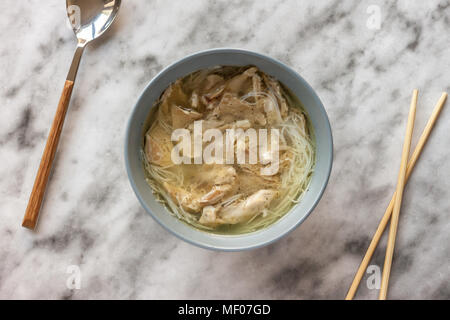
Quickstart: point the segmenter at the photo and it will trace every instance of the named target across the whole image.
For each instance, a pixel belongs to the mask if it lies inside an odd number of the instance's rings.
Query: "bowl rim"
[[[125,163],[128,179],[135,194],[141,205],[152,218],[167,231],[183,241],[201,248],[217,251],[225,251],[230,252],[243,251],[260,248],[276,242],[286,236],[294,230],[307,219],[314,210],[320,201],[327,187],[331,174],[334,157],[334,144],[331,126],[328,115],[324,106],[316,92],[302,76],[293,69],[284,63],[274,58],[252,51],[246,49],[232,48],[214,48],[196,52],[188,55],[172,63],[165,67],[154,76],[141,92],[137,101],[134,105],[128,119],[126,129],[124,148]],[[173,229],[168,226],[156,216],[148,206],[138,190],[132,174],[129,157],[129,145],[128,143],[132,125],[132,120],[145,94],[156,81],[166,73],[172,69],[194,58],[216,53],[220,54],[224,53],[229,54],[242,54],[256,57],[278,65],[297,79],[304,86],[311,92],[314,99],[320,107],[320,111],[324,117],[325,121],[325,128],[330,139],[329,158],[326,169],[326,177],[323,181],[312,206],[307,211],[298,221],[282,232],[271,239],[250,245],[234,246],[233,248],[224,246],[216,246],[208,244],[189,238]],[[216,237],[222,235],[210,234]],[[233,237],[238,237],[241,235],[233,235]],[[242,236],[249,235],[244,233]]]

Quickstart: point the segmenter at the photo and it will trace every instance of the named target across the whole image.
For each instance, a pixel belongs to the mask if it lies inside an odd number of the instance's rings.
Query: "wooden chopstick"
[[[399,172],[394,205],[393,212],[391,217],[389,235],[384,265],[381,282],[379,297],[380,300],[385,300],[387,296],[387,292],[395,244],[398,227],[399,217],[402,201],[404,188],[406,180],[406,172],[414,126],[416,111],[418,96],[418,90],[414,90],[409,113],[406,133],[403,148],[400,168]]]
[[[359,285],[369,264],[374,252],[389,221],[392,213],[396,196],[395,192],[379,224],[370,244],[358,269],[345,299],[348,300],[353,300]],[[435,107],[425,127],[407,166],[406,181],[408,180],[423,149],[439,116],[442,109],[445,104],[447,97],[447,93],[444,92]]]

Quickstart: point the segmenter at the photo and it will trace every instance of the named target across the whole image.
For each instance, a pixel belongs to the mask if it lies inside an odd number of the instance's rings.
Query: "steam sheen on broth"
[[[298,99],[278,81],[252,66],[242,67],[222,66],[195,72],[171,84],[156,103],[147,120],[144,134],[143,157],[147,180],[158,200],[177,218],[199,229],[220,234],[239,234],[252,232],[267,227],[282,217],[299,201],[308,188],[314,168],[315,152],[313,133],[307,115]],[[250,129],[259,132],[266,130],[269,143],[267,153],[258,152],[258,163],[232,163],[196,164],[195,160],[176,165],[173,160],[173,153],[178,146],[172,135],[179,128],[193,137],[197,123],[201,123],[201,134],[212,128],[223,135],[223,144],[227,146],[226,135],[231,132],[245,132]],[[261,150],[263,141],[260,134],[257,138],[257,146],[253,145],[249,136],[242,136],[243,140],[231,142],[231,152],[235,155],[242,151],[249,160],[251,152]],[[278,170],[270,174],[262,174],[274,161]],[[194,154],[184,154],[190,161]],[[272,138],[276,130],[277,144]],[[203,148],[209,143],[201,140]]]

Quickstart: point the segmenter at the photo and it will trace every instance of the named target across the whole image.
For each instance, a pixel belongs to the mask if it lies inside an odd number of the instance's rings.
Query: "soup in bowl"
[[[317,204],[326,186],[331,169],[332,157],[332,139],[330,126],[323,106],[311,87],[296,73],[278,61],[252,52],[230,49],[217,49],[194,54],[170,66],[157,75],[146,88],[134,109],[128,125],[125,146],[125,159],[131,184],[142,205],[159,223],[184,240],[206,248],[226,250],[242,250],[265,245],[285,235],[305,219]]]

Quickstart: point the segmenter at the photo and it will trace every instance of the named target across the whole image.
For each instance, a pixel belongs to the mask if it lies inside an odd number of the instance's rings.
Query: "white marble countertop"
[[[134,298],[343,299],[355,272],[394,190],[412,89],[421,89],[413,146],[441,93],[450,90],[450,1],[310,1],[225,1],[193,0],[188,6],[185,1],[123,1],[119,15],[110,32],[87,49],[82,61],[38,228],[34,233],[20,226],[48,132],[75,47],[75,38],[66,23],[64,1],[23,1],[1,0],[0,94],[1,98],[0,137],[0,213],[0,298],[90,298]],[[126,121],[137,98],[150,79],[165,66],[193,52],[214,47],[238,47],[257,51],[281,60],[294,68],[315,88],[327,109],[334,132],[335,158],[332,176],[324,197],[315,211],[299,228],[273,245],[249,252],[227,253],[207,251],[185,243],[168,233],[144,212],[131,189],[124,169],[123,146]],[[388,296],[394,299],[450,299],[449,269],[450,251],[450,187],[449,134],[450,108],[446,105],[406,190]],[[377,290],[368,288],[366,274],[356,298],[372,299],[377,297]],[[383,266],[385,237],[371,264]],[[80,289],[67,287],[67,282],[80,270]],[[380,25],[377,29],[376,11],[380,10]]]

